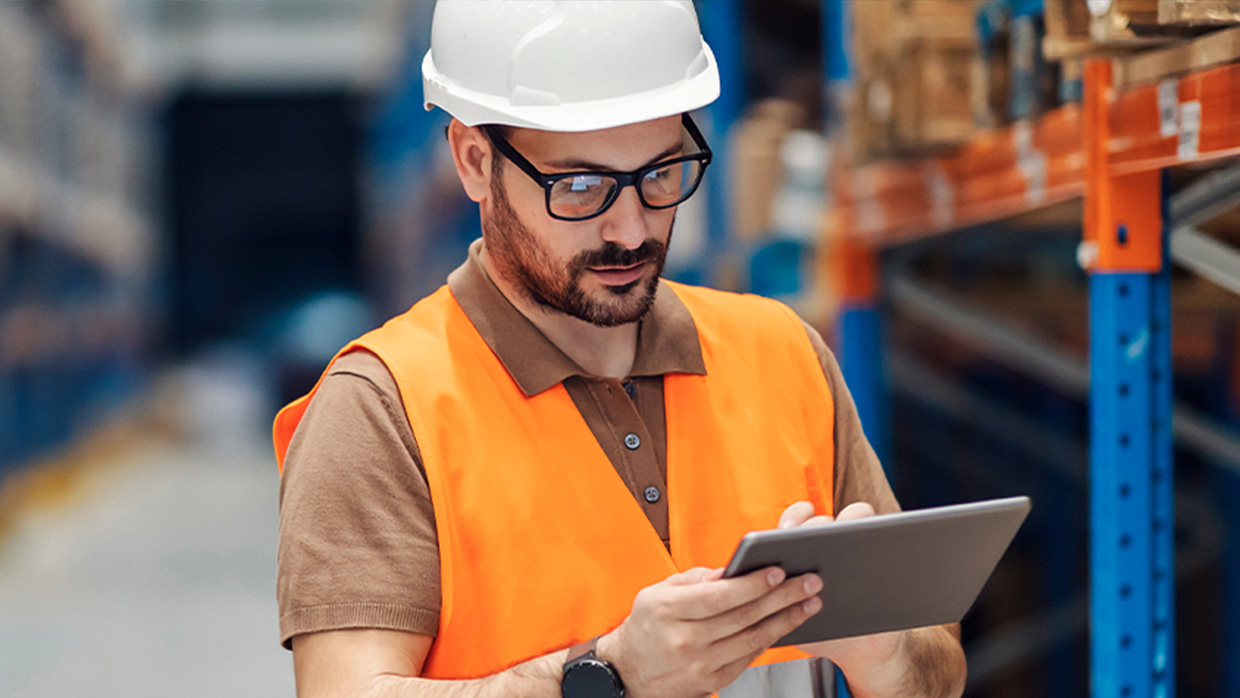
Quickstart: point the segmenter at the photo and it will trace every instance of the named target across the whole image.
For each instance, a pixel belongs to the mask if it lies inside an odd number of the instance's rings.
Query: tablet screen
[[[757,531],[744,536],[723,575],[730,578],[769,566],[780,566],[789,577],[814,571],[823,579],[822,610],[774,645],[781,646],[958,622],[971,606],[1032,506],[1028,497],[1018,497],[890,514],[796,529]]]

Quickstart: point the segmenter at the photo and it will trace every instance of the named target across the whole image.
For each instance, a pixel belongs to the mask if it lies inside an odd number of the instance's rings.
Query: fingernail
[[[815,594],[822,589],[823,584],[820,578],[815,575],[806,579],[804,583],[804,588],[806,593]]]
[[[778,585],[783,579],[784,575],[781,569],[774,569],[768,575],[768,583],[773,587]]]
[[[802,608],[804,612],[811,615],[817,612],[821,607],[821,600],[816,596],[806,600],[802,604]]]

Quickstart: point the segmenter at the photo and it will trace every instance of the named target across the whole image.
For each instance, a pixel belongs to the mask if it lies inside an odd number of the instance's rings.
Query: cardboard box
[[[1138,50],[1159,46],[1176,39],[1177,29],[1164,26],[1159,23],[1159,0],[1071,0],[1044,0],[1046,35],[1043,41],[1043,57],[1049,61],[1076,59],[1091,55],[1124,55]]]
[[[1139,40],[1143,31],[1158,27],[1158,9],[1157,0],[1110,0],[1109,4],[1099,4],[1106,11],[1098,12],[1091,8],[1090,39],[1094,44],[1104,44]]]
[[[1158,4],[1158,22],[1163,25],[1196,26],[1213,26],[1240,23],[1240,0],[1160,0]]]
[[[1044,0],[1044,17],[1046,32],[1043,42],[1043,54],[1045,59],[1055,61],[1081,54],[1089,43],[1091,15],[1085,0]]]
[[[1240,60],[1240,26],[1223,29],[1161,49],[1153,50],[1114,60],[1114,84],[1119,89],[1126,89],[1134,86],[1153,83],[1168,78]]]
[[[917,153],[966,141],[975,130],[971,95],[977,51],[975,35],[976,12],[982,0],[885,0],[854,3],[854,48],[857,59],[856,90],[847,106],[850,152],[854,163]]]

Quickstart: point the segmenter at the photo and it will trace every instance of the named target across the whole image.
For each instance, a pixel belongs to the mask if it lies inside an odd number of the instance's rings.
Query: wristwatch
[[[595,653],[598,637],[579,644],[572,648],[564,665],[561,685],[563,698],[622,698],[625,693],[624,686],[614,667],[608,662],[598,657]]]

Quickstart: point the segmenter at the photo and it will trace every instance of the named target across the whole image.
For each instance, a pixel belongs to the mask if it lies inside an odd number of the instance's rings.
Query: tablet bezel
[[[1011,497],[841,521],[819,526],[749,532],[740,542],[722,576],[729,578],[774,565],[782,568],[790,577],[814,571],[823,577],[822,610],[773,646],[781,646],[958,622],[968,611],[1029,512],[1032,503],[1028,497]]]

